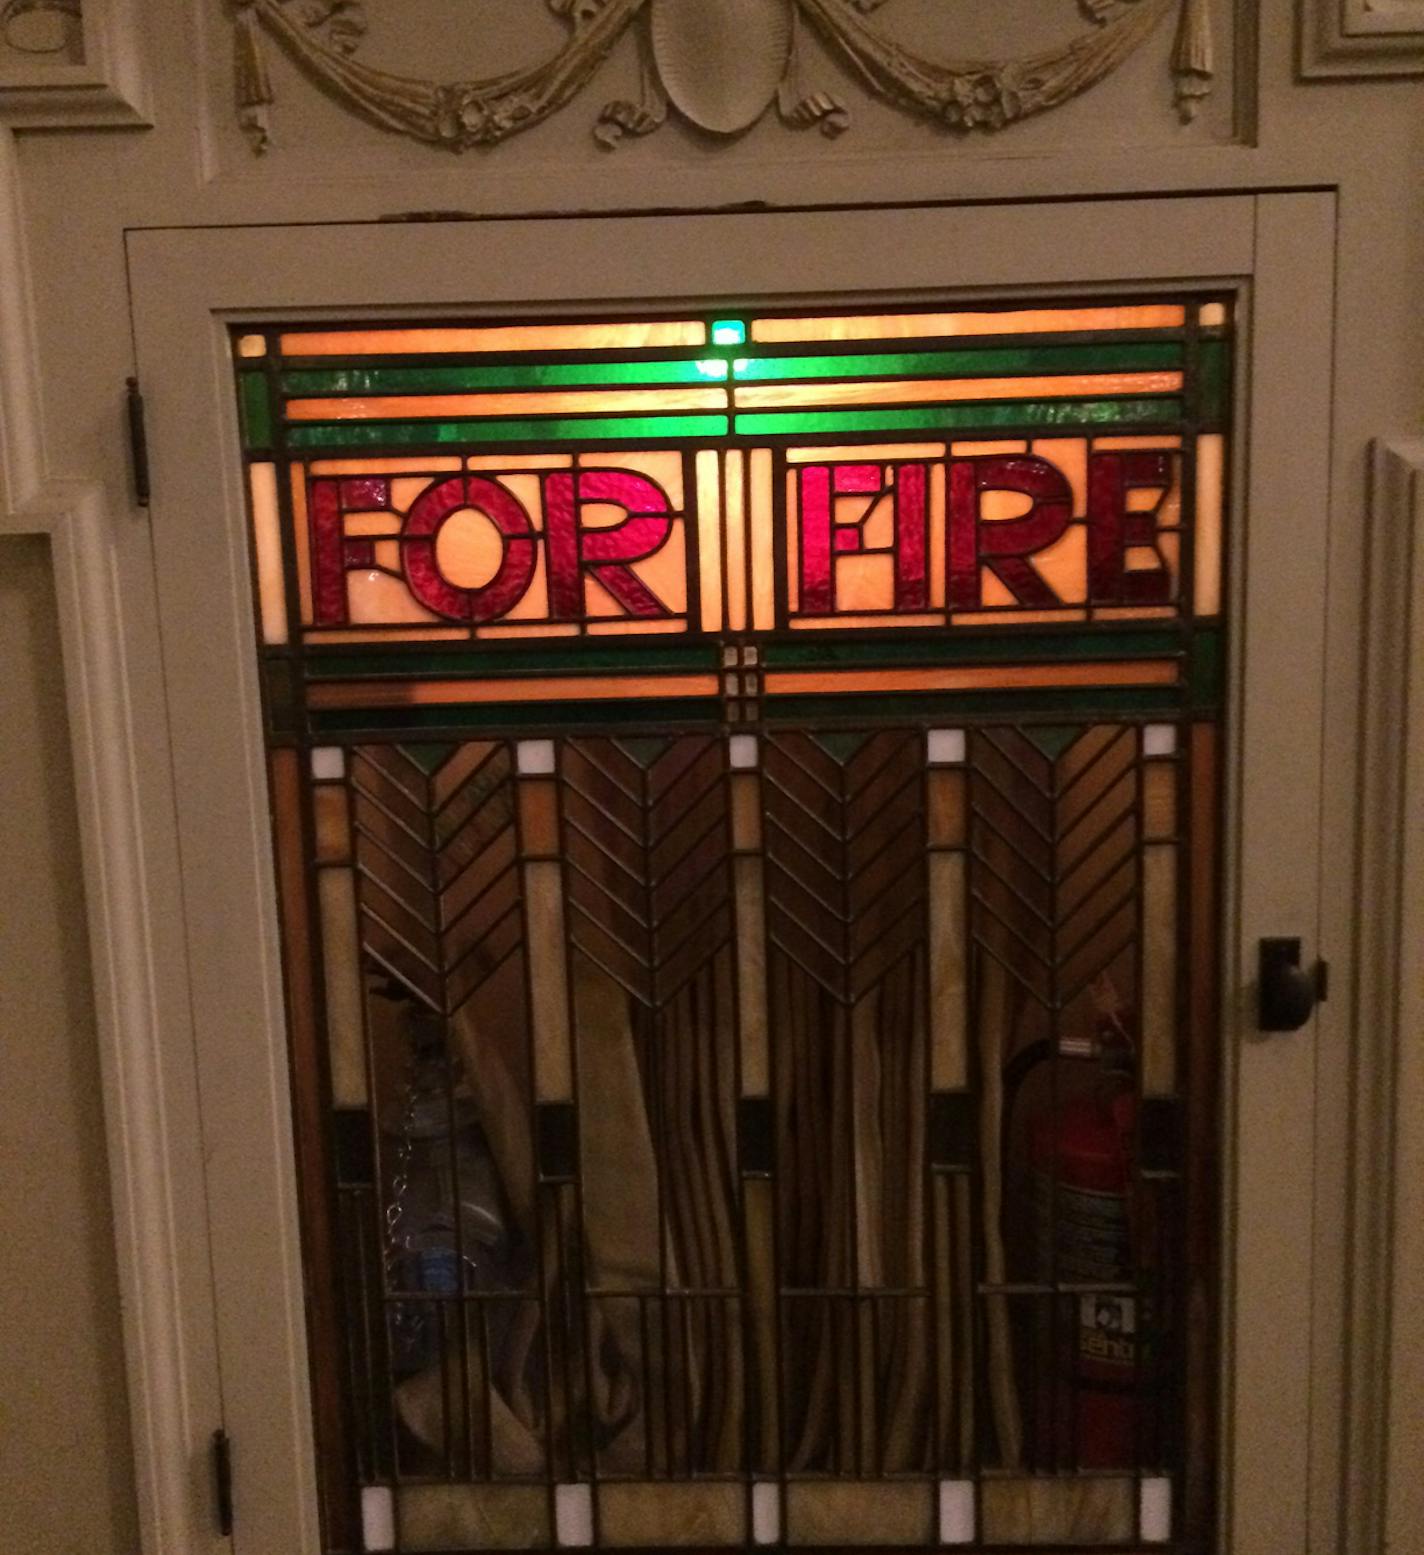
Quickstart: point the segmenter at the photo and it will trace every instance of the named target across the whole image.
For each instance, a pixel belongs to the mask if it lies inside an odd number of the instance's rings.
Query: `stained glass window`
[[[245,323],[232,339],[248,485],[286,973],[324,1531],[329,1551],[793,1546],[1202,1549],[1212,1527],[1216,1296],[1217,870],[1231,309],[1226,299],[1198,297],[802,314],[727,308],[703,315],[303,328]]]

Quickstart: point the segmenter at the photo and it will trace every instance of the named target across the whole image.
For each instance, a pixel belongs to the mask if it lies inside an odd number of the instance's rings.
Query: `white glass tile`
[[[341,747],[314,747],[311,752],[311,769],[313,778],[319,780],[333,780],[342,778],[345,769],[344,752]]]
[[[1148,724],[1143,727],[1143,755],[1148,757],[1167,756],[1175,753],[1177,741],[1177,731],[1175,726],[1170,724]]]
[[[780,1487],[775,1484],[759,1483],[752,1486],[752,1525],[754,1542],[759,1545],[772,1545],[781,1541],[781,1514]]]
[[[756,737],[752,735],[732,735],[729,742],[729,761],[732,768],[743,769],[755,768],[758,763],[758,750]]]
[[[563,1484],[555,1487],[555,1506],[556,1538],[559,1546],[590,1546],[593,1542],[593,1523],[591,1489],[587,1484]],[[552,752],[552,742],[521,742],[529,744],[549,744]]]
[[[395,1549],[394,1500],[392,1491],[385,1487],[364,1487],[361,1492],[362,1541],[364,1552],[391,1551]]]
[[[939,1486],[939,1540],[941,1544],[949,1545],[973,1543],[975,1536],[975,1499],[973,1482],[965,1480],[942,1480]]]
[[[965,730],[956,728],[943,729],[932,729],[928,731],[927,753],[928,761],[933,764],[962,763],[965,759],[966,747]]]
[[[523,774],[549,774],[555,771],[555,755],[553,740],[525,740],[517,742],[517,771]]]
[[[1144,1478],[1140,1486],[1140,1519],[1141,1537],[1145,1540],[1155,1542],[1166,1542],[1171,1537],[1171,1480],[1165,1477]]]

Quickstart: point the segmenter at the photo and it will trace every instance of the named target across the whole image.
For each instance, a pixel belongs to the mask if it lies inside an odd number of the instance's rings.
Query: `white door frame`
[[[1224,1017],[1227,1176],[1222,1528],[1230,1555],[1306,1550],[1312,1274],[1310,1146],[1314,1134],[1315,1026],[1286,1038],[1252,1040],[1247,955],[1260,935],[1295,933],[1317,946],[1322,883],[1313,865],[1320,829],[1334,197],[1310,192],[828,213],[510,220],[445,225],[156,230],[129,234],[138,363],[150,414],[155,548],[175,774],[224,1422],[234,1438],[241,1555],[316,1555],[318,1544],[278,946],[242,488],[227,323],[245,317],[418,312],[863,293],[960,294],[977,288],[1122,291],[1217,283],[1242,289],[1246,336],[1233,533],[1253,515],[1233,562],[1234,596],[1250,613],[1234,637],[1230,741],[1247,757],[1228,790],[1228,835],[1252,844],[1229,852]],[[189,1474],[211,1426],[182,1394]],[[1273,1207],[1240,1239],[1239,1203]],[[130,1282],[147,1320],[162,1320],[153,1290]]]

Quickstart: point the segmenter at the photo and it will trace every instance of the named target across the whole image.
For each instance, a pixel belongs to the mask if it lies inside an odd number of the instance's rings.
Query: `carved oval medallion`
[[[652,21],[653,50],[658,73],[671,101],[685,117],[705,130],[720,134],[734,134],[751,126],[771,102],[789,60],[792,26],[791,0],[653,0]]]

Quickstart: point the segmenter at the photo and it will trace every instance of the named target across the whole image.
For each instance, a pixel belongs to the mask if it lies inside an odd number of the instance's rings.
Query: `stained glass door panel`
[[[1229,306],[1199,295],[1068,305],[302,330],[246,326],[233,337],[248,474],[292,1056],[325,1533],[331,1551],[694,1546],[1200,1549],[1211,1531],[1217,1367],[1217,907]]]

